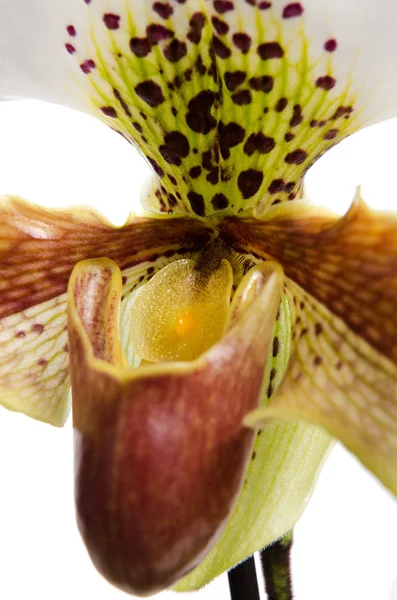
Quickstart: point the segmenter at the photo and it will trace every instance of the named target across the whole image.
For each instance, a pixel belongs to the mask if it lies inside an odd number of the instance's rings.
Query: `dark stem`
[[[293,600],[290,564],[290,553],[293,541],[292,531],[277,542],[261,551],[260,556],[266,591],[268,595],[268,600]]]
[[[252,556],[228,572],[228,576],[231,598],[231,600],[258,600],[260,599],[255,566],[254,557]]]

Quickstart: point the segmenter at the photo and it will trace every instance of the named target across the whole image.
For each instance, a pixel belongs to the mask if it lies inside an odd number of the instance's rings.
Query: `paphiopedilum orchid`
[[[1,4],[0,93],[3,97],[33,97],[60,102],[96,115],[141,150],[153,168],[153,180],[142,196],[146,212],[117,229],[89,209],[49,211],[16,198],[4,198],[0,206],[0,384],[2,405],[55,425],[62,425],[68,414],[71,382],[76,460],[76,502],[79,527],[95,566],[114,584],[132,593],[149,594],[177,584],[177,590],[194,590],[291,530],[303,511],[334,437],[342,441],[393,493],[397,492],[396,296],[397,220],[366,208],[358,193],[348,213],[342,218],[305,202],[302,177],[313,162],[334,144],[364,126],[394,114],[397,103],[397,46],[391,26],[397,17],[397,5],[381,0],[375,10],[370,2],[226,0],[113,1],[91,0],[46,3],[2,0]]]

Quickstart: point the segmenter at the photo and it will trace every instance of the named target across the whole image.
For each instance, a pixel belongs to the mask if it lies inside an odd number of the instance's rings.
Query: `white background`
[[[108,585],[96,572],[90,563],[76,529],[73,510],[72,432],[70,420],[62,431],[0,409],[0,598],[6,600],[49,599],[102,600],[121,600],[127,596]],[[123,223],[129,211],[139,208],[139,189],[148,172],[144,162],[124,140],[91,118],[60,108],[34,102],[0,104],[0,194],[16,194],[34,202],[48,206],[63,206],[80,203],[94,205],[116,223]],[[311,502],[296,528],[292,560],[296,600],[397,600],[397,506],[391,496],[345,451],[338,445],[325,467]],[[318,162],[307,176],[307,191],[315,202],[325,204],[341,213],[347,209],[357,184],[362,184],[364,197],[370,205],[380,209],[397,208],[397,188],[396,157],[397,122],[390,121],[360,133],[341,144]],[[226,575],[193,596],[199,600],[229,600]],[[175,594],[163,593],[158,599],[179,598]]]

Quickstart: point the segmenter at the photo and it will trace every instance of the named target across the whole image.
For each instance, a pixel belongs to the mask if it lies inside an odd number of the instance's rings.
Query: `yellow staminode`
[[[207,275],[196,269],[196,263],[188,258],[171,263],[160,271],[142,288],[132,308],[131,315],[131,339],[136,353],[143,359],[151,362],[168,361],[184,361],[193,360],[212,346],[222,337],[228,322],[231,291],[233,280],[233,273],[229,262],[223,259],[217,268]]]

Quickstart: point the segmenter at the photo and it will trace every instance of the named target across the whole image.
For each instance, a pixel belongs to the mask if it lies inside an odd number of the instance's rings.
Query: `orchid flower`
[[[302,182],[307,169],[329,148],[364,126],[395,115],[397,103],[397,46],[392,25],[397,19],[396,3],[356,1],[218,0],[116,0],[14,1],[0,0],[0,97],[28,97],[54,101],[93,114],[140,149],[153,169],[153,180],[143,193],[144,214],[132,216],[118,229],[94,211],[82,208],[51,211],[15,198],[4,198],[0,205],[0,399],[3,406],[60,427],[68,417],[71,384],[76,464],[76,500],[78,525],[94,564],[107,579],[125,591],[146,595],[174,585],[180,590],[196,589],[290,531],[303,511],[334,438],[340,440],[392,492],[397,494],[397,329],[396,310],[397,217],[367,209],[359,193],[343,218],[307,203]]]

